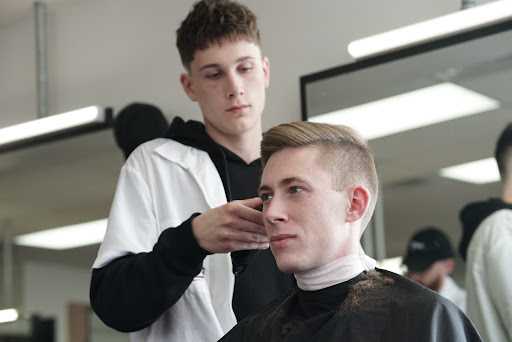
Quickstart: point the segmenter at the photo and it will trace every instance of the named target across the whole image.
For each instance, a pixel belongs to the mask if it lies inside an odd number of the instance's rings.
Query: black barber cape
[[[434,292],[404,277],[388,271],[377,269],[372,274],[386,281],[374,288],[360,287],[359,302],[347,308],[342,306],[355,297],[352,289],[356,283],[366,284],[368,276],[364,273],[346,282],[316,291],[294,290],[270,303],[258,313],[251,315],[242,321],[219,341],[231,341],[286,341],[301,342],[320,341],[324,342],[335,341],[394,341],[411,341],[415,342],[440,341],[446,342],[471,341],[482,341],[477,331],[467,316],[450,301]]]

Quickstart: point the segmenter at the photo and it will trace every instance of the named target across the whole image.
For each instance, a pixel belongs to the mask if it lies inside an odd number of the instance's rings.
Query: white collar
[[[294,274],[299,288],[306,291],[315,291],[347,281],[355,277],[362,272],[374,268],[376,263],[375,260],[367,256],[361,248],[359,255],[349,255],[333,261],[328,264],[318,268]]]

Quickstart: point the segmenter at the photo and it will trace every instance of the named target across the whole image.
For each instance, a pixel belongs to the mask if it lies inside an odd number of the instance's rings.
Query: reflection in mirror
[[[428,225],[437,225],[447,232],[456,246],[462,235],[457,213],[468,202],[501,195],[496,178],[485,184],[474,184],[439,176],[440,170],[449,166],[492,157],[495,141],[501,131],[512,118],[512,104],[510,100],[510,90],[512,86],[512,19],[505,22],[442,39],[308,75],[301,77],[302,112],[304,120],[334,122],[328,115],[340,113],[337,123],[350,125],[359,130],[366,136],[374,152],[382,190],[380,196],[385,234],[386,257],[402,256],[408,239],[413,231]],[[398,128],[409,118],[426,121],[448,112],[450,106],[458,110],[455,116],[403,129]],[[396,98],[410,95],[405,118],[395,118],[398,110]],[[375,134],[375,128],[382,128],[389,123],[394,130],[387,134]],[[364,109],[369,108],[377,118],[362,118]],[[433,96],[424,102],[420,102],[426,92]],[[438,95],[441,90],[449,90],[448,96]],[[361,122],[355,123],[347,120],[351,116]],[[462,272],[463,267],[461,262],[456,272]],[[379,229],[379,224],[373,224],[374,228]]]

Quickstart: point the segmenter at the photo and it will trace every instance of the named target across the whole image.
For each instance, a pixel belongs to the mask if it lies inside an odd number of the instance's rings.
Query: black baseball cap
[[[408,246],[403,262],[407,267],[409,272],[416,272],[420,273],[426,270],[436,261],[453,257],[453,250],[449,239],[447,235],[436,227],[427,227],[414,234],[410,240]]]

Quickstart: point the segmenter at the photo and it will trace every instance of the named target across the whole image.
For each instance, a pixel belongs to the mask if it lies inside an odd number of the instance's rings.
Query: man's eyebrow
[[[202,66],[203,67],[199,68],[199,71],[210,68],[221,68],[221,64],[217,63],[213,63]],[[252,56],[242,56],[244,57],[240,57],[236,60],[236,64],[237,63],[243,62],[249,60],[253,60],[256,58]]]
[[[296,182],[307,183],[307,181],[299,177],[290,177],[284,179],[279,182],[279,186],[286,186],[292,183]],[[258,189],[257,193],[259,194],[260,192],[265,191],[271,191],[272,189],[270,186],[266,185],[261,185]]]
[[[247,60],[253,60],[256,58],[252,56],[244,56],[239,58],[235,61],[238,62],[243,62]]]
[[[213,63],[205,65],[200,68],[199,67],[199,71],[201,71],[205,69],[212,68],[220,68],[220,64],[216,63]]]
[[[258,188],[257,193],[260,194],[260,192],[265,191],[269,191],[271,190],[270,186],[266,185],[262,185]]]
[[[294,182],[308,183],[307,182],[307,181],[302,178],[298,177],[288,177],[290,178],[286,178],[280,181],[279,185],[281,186],[285,186],[290,184]]]

